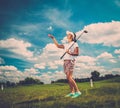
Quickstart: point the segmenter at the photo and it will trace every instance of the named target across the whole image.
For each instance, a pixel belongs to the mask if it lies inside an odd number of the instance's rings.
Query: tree
[[[101,74],[97,71],[93,71],[92,73],[91,71],[91,78],[94,80],[98,80],[100,75]]]
[[[19,81],[20,86],[21,85],[25,85],[34,84],[44,84],[44,83],[37,79],[33,79],[32,77],[28,77],[24,79],[25,80]]]
[[[115,76],[111,74],[106,74],[105,77],[107,79],[113,78]]]
[[[28,78],[25,78],[25,83],[28,84],[34,84],[35,82],[36,81],[32,78],[30,77],[26,77]]]

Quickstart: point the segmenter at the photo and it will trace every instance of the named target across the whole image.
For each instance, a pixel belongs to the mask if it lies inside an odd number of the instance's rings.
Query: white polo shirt
[[[79,47],[77,43],[76,42],[74,43],[74,41],[71,42],[66,44],[64,44],[65,49],[64,47],[65,51],[68,50],[68,48],[71,53],[73,53],[76,47]],[[73,60],[77,57],[75,56],[73,56],[67,53],[66,54],[63,58],[63,60]],[[75,44],[69,49],[69,48],[73,43]]]

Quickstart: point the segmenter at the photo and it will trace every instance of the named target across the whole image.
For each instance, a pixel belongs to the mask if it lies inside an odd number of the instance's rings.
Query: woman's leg
[[[67,79],[68,81],[68,85],[69,83],[71,93],[65,96],[67,97],[72,96],[72,98],[76,98],[77,97],[81,94],[75,81],[72,77],[74,65],[74,61],[70,62],[72,61],[65,61],[64,64],[64,71],[66,74]]]
[[[71,82],[69,73],[66,74],[66,76],[68,81],[68,85],[69,83],[71,93],[74,93],[75,92],[74,87]]]
[[[78,87],[75,81],[72,76],[72,73],[74,72],[68,72],[67,74],[67,78],[69,82],[70,87],[72,92],[75,91],[75,92],[79,92],[79,91]]]

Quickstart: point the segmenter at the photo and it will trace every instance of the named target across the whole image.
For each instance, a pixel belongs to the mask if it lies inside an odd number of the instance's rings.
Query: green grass
[[[23,86],[19,86],[14,88],[7,88],[2,91],[0,89],[0,108],[120,108],[120,85],[118,79],[118,77],[116,81],[115,79],[104,81],[99,81],[94,83],[94,87],[92,88],[91,88],[89,83],[78,83],[78,85],[82,93],[82,95],[76,99],[68,98],[63,97],[68,93],[69,93],[69,87],[67,84],[61,83],[54,84],[40,85]]]

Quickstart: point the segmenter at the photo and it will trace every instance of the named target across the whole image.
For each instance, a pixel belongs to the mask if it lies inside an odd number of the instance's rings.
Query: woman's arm
[[[50,34],[47,35],[53,40],[53,41],[55,45],[59,48],[60,48],[64,49],[64,45],[60,44],[58,44],[58,43],[54,36]]]

